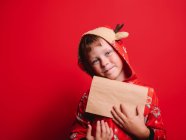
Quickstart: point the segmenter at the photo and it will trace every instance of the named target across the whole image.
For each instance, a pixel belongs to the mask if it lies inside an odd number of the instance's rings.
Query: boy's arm
[[[86,113],[85,114],[85,110],[87,102],[88,95],[86,92],[82,97],[79,103],[76,115],[76,120],[74,122],[71,130],[69,139],[72,140],[78,140],[85,139],[86,136],[88,123],[91,121],[92,116],[90,114]]]
[[[163,122],[160,110],[158,104],[158,99],[156,94],[153,89],[150,89],[149,97],[151,100],[151,104],[147,104],[146,107],[150,109],[149,112],[149,113],[146,117],[147,121],[146,119],[146,125],[150,130],[150,138],[148,139],[157,140],[165,140],[166,138],[166,133]]]

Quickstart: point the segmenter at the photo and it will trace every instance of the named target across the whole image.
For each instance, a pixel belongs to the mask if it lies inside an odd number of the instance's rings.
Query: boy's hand
[[[112,128],[109,128],[108,123],[103,121],[103,120],[100,122],[101,121],[97,121],[96,130],[96,136],[94,137],[91,135],[92,127],[91,125],[88,125],[87,135],[86,136],[87,140],[111,140],[113,136],[113,132]]]
[[[149,135],[150,135],[150,131],[146,126],[144,120],[143,112],[140,112],[140,107],[138,106],[137,105],[136,112],[137,110],[136,114],[138,115],[131,115],[124,105],[122,104],[121,103],[120,108],[118,108],[114,106],[111,112],[114,118],[114,122],[120,126],[122,128],[129,133],[133,135],[139,139],[148,139]]]

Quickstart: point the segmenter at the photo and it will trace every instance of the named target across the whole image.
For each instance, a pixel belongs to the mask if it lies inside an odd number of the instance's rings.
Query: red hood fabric
[[[114,45],[113,43],[112,45],[115,50],[116,50],[123,60],[124,63],[126,63],[126,67],[124,67],[124,71],[129,74],[128,80],[127,78],[125,81],[126,82],[132,82],[132,83],[137,81],[137,77],[136,74],[129,61],[128,53],[127,52],[126,47],[124,47],[123,42],[124,41],[119,40],[121,41],[115,41]]]

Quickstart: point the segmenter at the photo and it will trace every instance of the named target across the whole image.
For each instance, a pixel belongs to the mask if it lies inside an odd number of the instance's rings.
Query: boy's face
[[[125,76],[123,67],[123,63],[121,59],[117,53],[105,40],[100,38],[99,40],[95,42],[90,45],[90,49],[88,53],[87,54],[88,61],[89,63],[96,75],[114,80],[122,81],[125,80]]]

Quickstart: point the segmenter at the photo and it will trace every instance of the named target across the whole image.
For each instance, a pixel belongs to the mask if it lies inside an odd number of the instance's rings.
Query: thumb
[[[143,116],[143,111],[144,109],[142,105],[138,105],[136,108],[137,114],[139,116]]]
[[[88,125],[87,134],[86,136],[87,140],[93,140],[93,136],[91,135],[92,127],[89,123]]]

